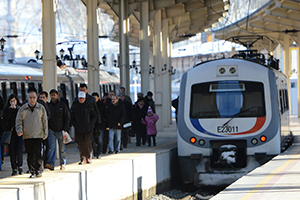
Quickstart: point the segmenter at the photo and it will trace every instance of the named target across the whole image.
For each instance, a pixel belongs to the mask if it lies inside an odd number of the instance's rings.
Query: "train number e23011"
[[[217,126],[217,132],[220,133],[231,133],[238,132],[238,126]]]

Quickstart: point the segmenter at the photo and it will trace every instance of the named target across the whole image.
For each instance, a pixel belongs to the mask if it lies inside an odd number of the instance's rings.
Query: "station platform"
[[[300,119],[295,116],[291,116],[291,122],[290,120],[291,129],[294,135],[294,142],[292,146],[287,150],[281,154],[273,158],[272,160],[244,176],[233,183],[224,190],[212,198],[211,200],[268,200],[299,200],[300,198],[300,128]]]
[[[92,164],[78,165],[79,159],[79,151],[76,143],[66,145],[67,151],[67,161],[66,170],[61,171],[59,168],[59,160],[56,160],[56,166],[54,171],[45,169],[41,178],[29,178],[30,174],[11,176],[12,171],[10,165],[9,157],[5,157],[0,174],[0,200],[8,199],[11,200],[32,199],[36,200],[45,199],[103,199],[145,199],[156,194],[156,192],[170,184],[172,174],[179,173],[173,171],[177,161],[177,134],[175,120],[171,125],[163,131],[158,133],[156,139],[156,147],[153,146],[149,147],[148,144],[137,147],[135,144],[135,138],[131,138],[131,143],[118,154],[102,154],[101,159],[92,159]],[[24,154],[24,161],[23,166],[25,173],[27,170],[26,154]]]

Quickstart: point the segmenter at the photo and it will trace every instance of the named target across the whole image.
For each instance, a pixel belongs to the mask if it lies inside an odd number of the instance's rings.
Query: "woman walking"
[[[5,131],[12,131],[11,140],[9,147],[11,165],[12,169],[12,176],[14,176],[18,174],[23,174],[23,168],[22,170],[23,160],[23,146],[24,142],[22,136],[18,136],[15,129],[15,121],[17,113],[21,105],[21,104],[18,98],[15,94],[11,94],[7,100],[7,101],[4,107],[3,112],[4,125]]]

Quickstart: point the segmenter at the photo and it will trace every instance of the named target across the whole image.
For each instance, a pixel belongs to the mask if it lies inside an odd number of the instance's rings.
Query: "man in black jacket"
[[[91,94],[96,100],[97,107],[99,111],[101,118],[101,123],[96,123],[93,134],[93,153],[96,158],[101,158],[102,151],[103,145],[104,131],[106,128],[107,120],[107,116],[106,105],[101,101],[98,93],[96,92],[95,92]]]
[[[78,95],[78,99],[79,103],[72,105],[71,112],[71,123],[75,128],[75,134],[76,140],[78,144],[80,153],[80,160],[79,164],[91,163],[92,149],[92,135],[94,127],[95,124],[97,119],[97,115],[94,108],[86,99],[86,94],[83,92],[79,92]]]
[[[64,171],[66,164],[66,150],[65,145],[63,142],[63,132],[61,131],[66,131],[66,133],[69,129],[70,117],[69,110],[64,102],[63,102],[59,100],[58,91],[54,89],[53,88],[50,92],[51,101],[48,104],[49,110],[50,108],[51,115],[50,119],[48,121],[49,132],[48,137],[48,145],[49,149],[48,153],[49,163],[46,164],[45,167],[51,170],[54,170],[55,163],[56,147],[56,139],[57,139],[59,147],[60,169]]]
[[[95,98],[89,94],[88,93],[88,88],[86,84],[85,83],[81,83],[79,89],[80,91],[85,93],[85,102],[91,105],[96,113],[97,117],[97,122],[100,123],[101,123],[101,118],[98,110],[97,107]],[[79,104],[79,100],[78,97],[74,97],[76,98],[74,99],[71,107],[72,110],[72,107]]]
[[[125,117],[125,111],[124,106],[123,104],[119,102],[118,97],[115,95],[113,95],[112,98],[112,102],[108,107],[108,117],[109,137],[109,152],[110,154],[114,152],[117,153],[120,151],[121,135],[121,129],[122,129]]]

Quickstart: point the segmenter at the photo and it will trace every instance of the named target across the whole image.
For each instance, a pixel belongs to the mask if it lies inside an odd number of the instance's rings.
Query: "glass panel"
[[[192,86],[190,113],[190,118],[217,118],[240,117],[261,117],[265,116],[265,106],[263,85],[262,83],[246,81],[220,81],[218,82],[210,82],[206,83],[196,84]]]

